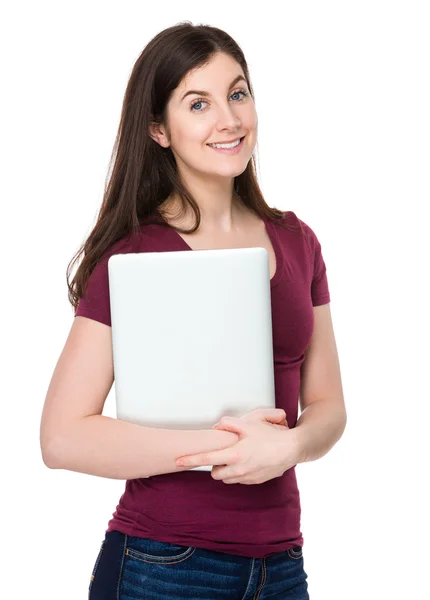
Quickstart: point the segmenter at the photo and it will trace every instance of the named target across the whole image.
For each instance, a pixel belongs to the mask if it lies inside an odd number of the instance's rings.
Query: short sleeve
[[[315,233],[311,227],[299,219],[309,243],[311,253],[312,271],[311,291],[312,305],[317,306],[331,302],[328,282],[326,265],[322,253],[321,245]]]
[[[111,326],[110,298],[109,291],[108,266],[108,257],[99,260],[89,277],[87,287],[83,296],[79,302],[75,312],[75,316],[82,316],[90,318],[105,324]]]
[[[330,295],[325,262],[322,253],[321,244],[315,235],[314,259],[313,277],[311,287],[312,306],[319,306],[330,302]]]

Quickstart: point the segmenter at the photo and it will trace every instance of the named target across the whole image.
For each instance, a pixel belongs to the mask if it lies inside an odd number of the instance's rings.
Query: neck
[[[214,233],[231,233],[236,227],[242,223],[246,214],[247,210],[239,196],[231,189],[223,193],[213,194],[210,189],[202,189],[197,192],[191,189],[187,186],[197,203],[201,213],[201,221],[199,229],[201,232]],[[163,216],[169,223],[180,228],[187,229],[194,225],[194,211],[187,205],[182,211],[182,206],[179,198],[174,194],[166,199],[162,206]]]

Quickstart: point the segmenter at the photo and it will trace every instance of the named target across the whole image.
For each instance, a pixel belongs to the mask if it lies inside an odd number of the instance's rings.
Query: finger
[[[270,423],[279,424],[286,424],[286,414],[284,410],[280,410],[276,412],[271,412],[263,415],[265,421]]]
[[[227,464],[222,466],[214,466],[211,472],[211,475],[214,480],[220,480],[227,484],[234,483],[239,483],[240,479],[236,476],[232,475],[229,475],[230,469],[227,468]]]
[[[286,414],[285,410],[276,408],[274,409],[264,409],[263,414],[264,418],[269,421],[279,423],[286,419]]]
[[[250,413],[241,417],[249,422],[264,421],[272,423],[281,424],[286,423],[286,412],[282,409],[258,409]]]
[[[219,422],[212,426],[212,428],[225,430],[231,432],[236,433],[240,436],[245,435],[249,432],[249,428],[248,424],[245,420],[241,418],[228,416],[224,416]]]
[[[226,465],[229,458],[230,453],[227,451],[228,449],[223,450],[217,451],[209,453],[205,453],[192,455],[183,456],[176,459],[176,465],[186,467],[206,466],[219,465]]]

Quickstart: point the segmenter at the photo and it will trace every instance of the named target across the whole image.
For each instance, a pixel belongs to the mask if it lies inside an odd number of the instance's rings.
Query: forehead
[[[181,81],[175,91],[175,95],[178,99],[182,98],[183,94],[191,89],[204,90],[210,93],[219,91],[224,92],[230,85],[237,76],[242,75],[245,79],[245,75],[238,62],[228,55],[219,53],[213,57],[207,64],[196,68],[186,74]]]

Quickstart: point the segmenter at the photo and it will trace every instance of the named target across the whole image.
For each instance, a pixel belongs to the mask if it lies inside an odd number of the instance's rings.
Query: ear
[[[165,148],[169,147],[170,143],[166,132],[164,127],[159,123],[152,121],[149,126],[149,133],[150,137],[160,145]]]

